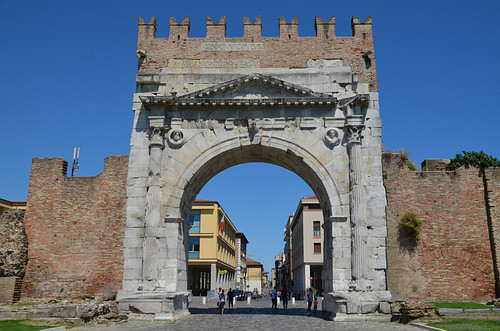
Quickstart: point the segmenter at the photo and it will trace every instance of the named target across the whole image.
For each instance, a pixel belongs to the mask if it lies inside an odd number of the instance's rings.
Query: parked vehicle
[[[239,297],[237,297],[237,301],[245,301],[250,293],[251,296],[251,292],[245,291],[244,293],[243,291]]]
[[[238,299],[243,293],[243,291],[238,289],[234,290],[233,291],[234,296],[238,301]]]
[[[261,293],[260,295],[258,291],[253,291],[252,294],[252,299],[258,299],[262,298],[262,297]]]

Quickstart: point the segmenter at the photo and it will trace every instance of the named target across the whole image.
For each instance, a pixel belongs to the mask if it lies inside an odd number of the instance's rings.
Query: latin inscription
[[[208,42],[201,45],[201,50],[204,51],[222,52],[223,51],[260,51],[264,49],[263,43],[226,43],[212,42]]]
[[[193,60],[175,59],[169,60],[168,66],[172,68],[241,68],[241,67],[245,68],[260,67],[260,61],[252,59],[223,59],[209,59]]]

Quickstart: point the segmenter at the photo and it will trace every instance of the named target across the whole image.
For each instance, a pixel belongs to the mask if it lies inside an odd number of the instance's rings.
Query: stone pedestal
[[[119,306],[120,312],[141,314],[144,315],[149,315],[156,320],[172,320],[176,318],[182,317],[190,314],[188,308],[188,292],[180,292],[174,293],[158,291],[128,292],[122,290],[118,292],[116,300]]]
[[[391,320],[391,312],[390,303],[392,299],[391,295],[389,291],[354,291],[352,292],[331,292],[324,295],[322,311],[327,311],[333,314],[333,319],[338,321],[353,320]]]

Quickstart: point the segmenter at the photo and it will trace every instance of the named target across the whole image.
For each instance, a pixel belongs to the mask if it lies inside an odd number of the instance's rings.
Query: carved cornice
[[[226,107],[266,106],[271,107],[290,106],[295,107],[306,106],[330,106],[332,105],[345,107],[354,103],[359,100],[363,102],[369,100],[368,94],[360,94],[353,97],[342,99],[333,96],[325,97],[294,97],[272,98],[238,99],[240,98],[189,98],[166,96],[140,96],[139,98],[145,106],[152,106],[159,105],[181,107],[200,106],[211,107],[209,106]]]
[[[139,98],[144,105],[148,106],[161,105],[181,107],[192,106],[212,106],[223,107],[268,106],[302,106],[306,105],[313,106],[328,106],[337,104],[337,97],[331,97],[326,98],[318,97],[297,97],[275,98],[238,99],[234,98],[178,98],[163,96],[140,96]]]

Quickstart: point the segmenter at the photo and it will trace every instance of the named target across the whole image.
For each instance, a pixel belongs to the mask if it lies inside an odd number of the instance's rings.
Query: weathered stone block
[[[379,307],[379,303],[369,302],[347,302],[347,313],[350,314],[368,314],[377,312],[377,311]]]

